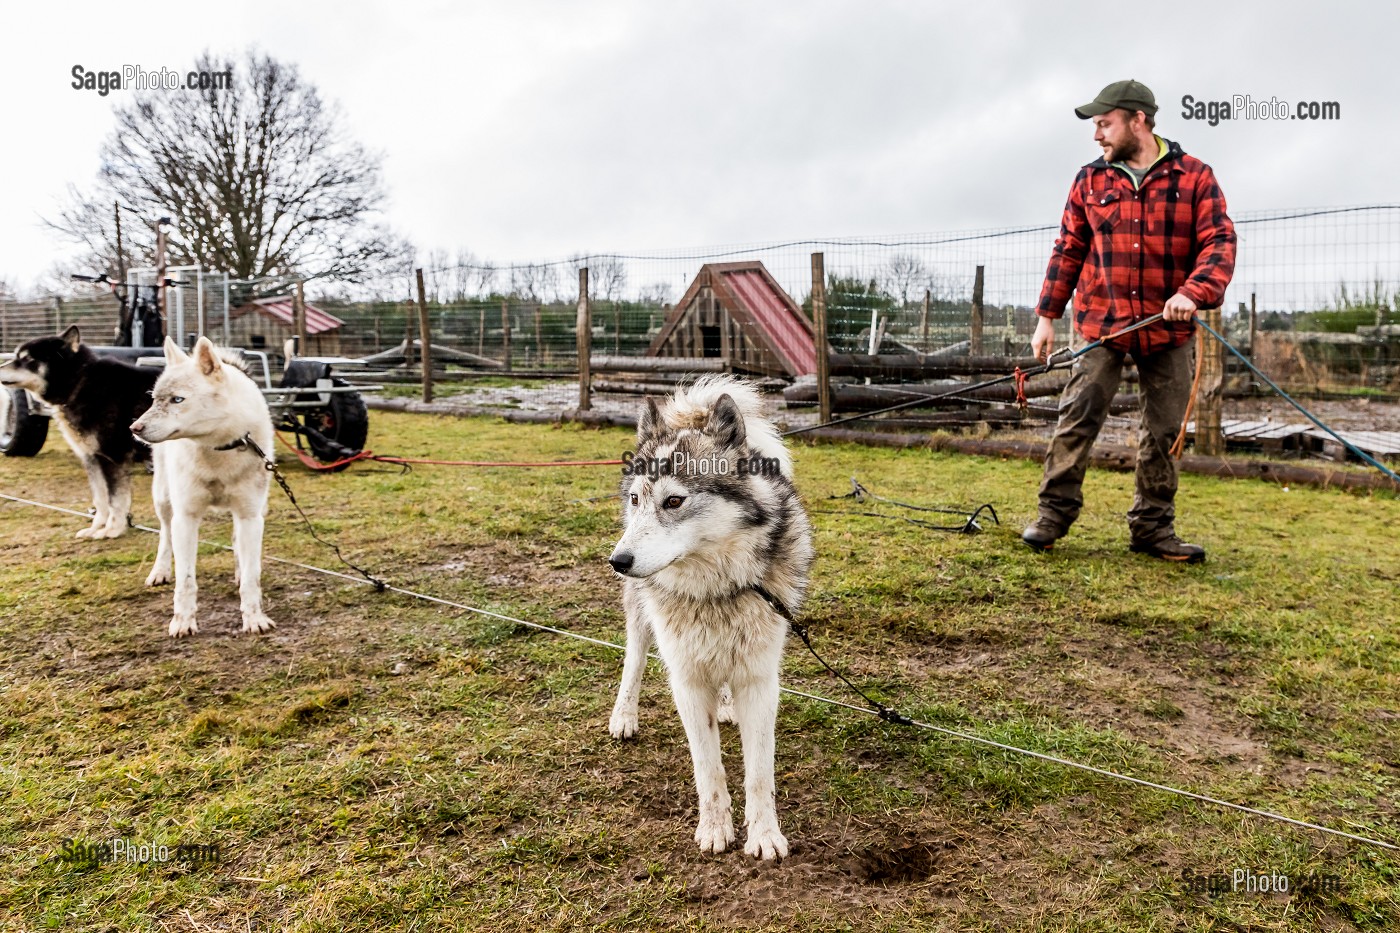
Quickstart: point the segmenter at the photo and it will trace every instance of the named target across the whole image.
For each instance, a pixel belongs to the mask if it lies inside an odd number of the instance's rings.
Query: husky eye
[[[685,497],[672,495],[663,502],[663,508],[670,510],[678,508],[682,505],[685,500]]]
[[[634,493],[630,495],[630,504],[634,507],[639,506],[639,498],[637,494]]]
[[[170,400],[172,404],[179,404],[183,402],[186,398],[179,396],[172,396]]]

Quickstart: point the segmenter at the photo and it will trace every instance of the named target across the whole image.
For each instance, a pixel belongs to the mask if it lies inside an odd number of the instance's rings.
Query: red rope
[[[1014,370],[1016,397],[1016,403],[1024,414],[1028,409],[1028,402],[1025,392],[1025,387],[1027,379],[1027,375],[1018,365]]]
[[[375,455],[372,451],[364,450],[351,456],[326,464],[321,463],[290,443],[278,432],[277,438],[289,450],[296,454],[301,463],[309,469],[319,472],[329,471],[357,461],[371,461],[400,464],[418,464],[475,467],[564,467],[587,466],[613,466],[623,464],[622,460],[547,461],[537,462],[515,461],[471,461],[392,457]]]

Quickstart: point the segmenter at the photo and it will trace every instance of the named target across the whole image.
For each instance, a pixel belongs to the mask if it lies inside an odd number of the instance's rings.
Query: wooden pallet
[[[1225,419],[1221,422],[1227,448],[1311,454],[1318,454],[1341,462],[1353,457],[1349,450],[1329,434],[1310,423],[1284,423],[1268,421],[1250,421]],[[1336,432],[1357,448],[1378,459],[1400,458],[1400,432],[1364,431],[1345,430]],[[1189,422],[1187,428],[1188,437],[1194,440],[1196,422]]]

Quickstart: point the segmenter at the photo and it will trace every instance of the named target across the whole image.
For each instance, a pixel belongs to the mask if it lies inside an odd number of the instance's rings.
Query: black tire
[[[28,395],[25,390],[17,388],[4,388],[0,390],[6,393],[8,401],[0,400],[3,409],[0,413],[0,451],[6,456],[34,457],[43,447],[47,437],[50,418],[32,413]]]
[[[308,430],[305,435],[312,454],[321,463],[332,463],[362,451],[368,435],[368,410],[362,397],[356,392],[331,394],[329,404],[322,408],[304,410],[301,421]],[[349,384],[338,378],[332,378],[334,387],[345,387]],[[348,464],[335,467],[336,471],[347,468]]]

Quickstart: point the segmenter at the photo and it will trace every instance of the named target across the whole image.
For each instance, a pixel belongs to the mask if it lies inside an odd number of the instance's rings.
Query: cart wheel
[[[304,425],[310,429],[305,435],[313,457],[324,463],[331,463],[362,451],[368,435],[368,410],[360,393],[332,393],[327,407],[306,410],[302,416]],[[333,378],[333,385],[337,387],[349,386],[343,379]],[[333,468],[337,471],[347,468],[347,463]]]
[[[0,452],[7,456],[33,457],[40,451],[45,443],[49,427],[49,417],[32,413],[28,393],[23,389],[13,388],[0,389]]]

